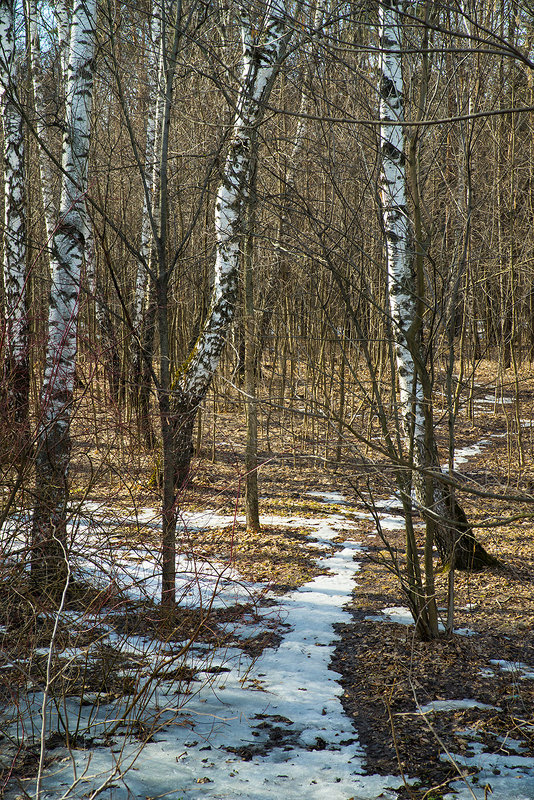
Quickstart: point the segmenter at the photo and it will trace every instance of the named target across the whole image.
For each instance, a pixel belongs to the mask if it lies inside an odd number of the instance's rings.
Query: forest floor
[[[408,784],[398,792],[401,798],[439,798],[460,775],[470,775],[473,787],[478,781],[474,753],[486,753],[492,779],[481,785],[484,797],[491,792],[511,761],[534,756],[534,504],[534,383],[530,375],[522,375],[519,396],[510,380],[510,391],[496,389],[493,365],[479,371],[471,399],[471,415],[459,414],[456,426],[456,446],[467,453],[457,468],[456,477],[475,493],[462,496],[463,506],[480,542],[501,561],[501,566],[476,573],[456,572],[454,634],[429,643],[418,641],[406,607],[406,600],[392,567],[389,548],[402,560],[406,551],[403,530],[386,530],[387,548],[371,519],[357,521],[351,536],[364,545],[350,608],[352,621],[338,626],[340,638],[332,663],[344,687],[343,703],[365,748],[367,773],[405,776]],[[356,512],[368,507],[358,500],[358,468],[325,469],[321,464],[311,469],[304,458],[273,458],[272,453],[263,453],[267,466],[259,472],[262,511],[304,515],[317,513],[309,493],[342,492]],[[237,564],[250,578],[269,578],[285,589],[283,573],[278,575],[277,563],[286,563],[287,532],[272,536],[258,538],[259,561],[249,549],[245,566]],[[220,470],[221,453],[215,467],[205,462],[198,476],[195,503],[200,502],[201,486],[223,486],[235,467],[236,454],[243,451],[239,425],[230,413],[226,417],[226,477]],[[453,708],[447,711],[421,713],[428,702],[468,699],[484,706]],[[394,486],[373,475],[374,503],[387,503]],[[307,568],[301,557],[289,561],[297,576],[287,576],[287,588],[299,580],[298,569],[312,569],[313,551]],[[448,578],[437,573],[438,603],[446,603]],[[517,798],[522,797],[521,780],[517,778]],[[521,420],[521,444],[517,435],[517,419]],[[525,796],[531,798],[532,785]]]
[[[453,634],[428,643],[417,640],[405,610],[406,600],[391,566],[391,552],[402,561],[405,548],[401,526],[384,529],[385,540],[378,534],[369,504],[369,489],[381,512],[391,501],[394,488],[390,470],[376,453],[362,460],[349,449],[339,464],[328,464],[306,453],[306,441],[298,448],[287,446],[287,426],[272,419],[268,449],[260,453],[259,483],[262,515],[317,521],[325,512],[342,513],[348,522],[341,538],[356,543],[359,564],[347,618],[335,626],[338,638],[331,663],[343,688],[342,703],[365,750],[364,769],[370,775],[399,775],[407,780],[398,798],[437,800],[453,788],[460,791],[459,774],[469,775],[467,785],[483,799],[493,790],[495,797],[531,798],[534,749],[534,523],[533,519],[534,457],[534,380],[522,380],[517,408],[495,392],[493,369],[478,374],[470,417],[461,413],[456,424],[456,443],[467,459],[456,466],[456,478],[474,493],[464,492],[461,501],[481,543],[500,560],[502,567],[455,575],[456,608]],[[270,592],[283,597],[322,573],[317,563],[322,551],[303,529],[274,523],[264,525],[259,535],[248,533],[237,517],[242,514],[243,450],[243,417],[234,411],[219,412],[213,460],[206,446],[200,453],[182,506],[186,513],[214,507],[227,521],[201,535],[196,531],[180,535],[180,548],[201,558],[226,561],[243,580],[268,586]],[[111,453],[108,463],[113,464],[91,494],[91,501],[127,509],[134,494],[137,506],[155,506],[155,494],[135,480],[127,495],[118,476],[132,470],[127,449]],[[254,658],[278,643],[273,628],[242,642],[243,651]],[[35,770],[35,753],[21,759],[14,772],[21,779]],[[77,433],[80,453],[92,442],[88,415]],[[438,604],[445,604],[448,577],[437,574]],[[132,608],[128,624],[150,628],[150,623]],[[211,629],[229,620],[229,613],[214,609]],[[517,782],[517,793],[504,788],[503,777]],[[442,711],[432,703],[462,701]],[[78,474],[83,477],[84,456],[79,459]],[[521,421],[521,448],[517,431],[517,420]],[[205,431],[210,429],[210,416],[205,415]],[[416,530],[421,531],[420,519],[415,518]]]

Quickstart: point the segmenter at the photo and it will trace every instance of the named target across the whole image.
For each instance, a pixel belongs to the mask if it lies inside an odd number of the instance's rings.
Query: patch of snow
[[[417,713],[424,714],[438,712],[446,712],[472,708],[502,710],[494,705],[489,705],[478,701],[474,699],[458,699],[456,700],[435,700],[420,706]]]
[[[333,503],[338,504],[347,505],[348,503],[347,499],[341,493],[337,492],[329,492],[311,491],[306,492],[306,496],[314,497],[325,503]]]
[[[502,748],[520,754],[522,749],[526,747],[525,743],[520,740],[514,739],[508,736],[496,736],[497,740],[505,747]]]
[[[394,495],[386,500],[376,501],[373,506],[378,510],[381,511],[402,510],[403,506],[401,499]]]
[[[485,398],[480,398],[475,401],[477,403],[486,403],[507,404],[511,404],[515,401],[511,398],[506,396],[502,397],[497,397],[491,394],[488,394],[483,397]]]
[[[384,516],[380,515],[380,524],[383,530],[399,530],[404,529],[405,525],[405,521],[402,516],[398,516],[388,515]]]
[[[501,671],[516,673],[521,680],[534,680],[534,669],[529,665],[519,662],[513,662],[504,660],[492,659],[489,662],[499,667]]]
[[[336,515],[324,520],[298,520],[298,526],[306,524],[329,549],[318,563],[328,571],[282,598],[275,612],[285,623],[279,648],[267,648],[255,663],[239,649],[211,651],[196,645],[193,652],[210,661],[204,669],[214,677],[210,685],[198,684],[183,709],[177,708],[176,683],[162,682],[147,698],[143,719],[156,721],[159,729],[141,751],[139,743],[117,733],[113,741],[85,750],[72,750],[72,760],[50,766],[43,778],[43,800],[59,798],[74,782],[73,761],[78,775],[86,774],[69,795],[75,799],[87,793],[112,774],[114,785],[101,792],[102,800],[125,800],[129,797],[172,796],[189,800],[231,798],[301,800],[303,794],[311,800],[344,800],[355,796],[362,800],[395,797],[394,789],[403,783],[397,776],[363,776],[363,752],[349,718],[345,715],[340,700],[343,690],[329,665],[335,644],[334,625],[347,619],[343,606],[350,600],[360,545],[350,541],[336,548],[332,546],[346,522],[342,516]],[[115,719],[119,709],[103,697],[96,706],[84,707],[68,698],[61,712],[63,717],[81,715],[88,734],[94,737]],[[150,655],[151,642],[140,635],[121,640],[121,650],[128,656]],[[151,560],[135,565],[138,580],[147,572],[145,584],[155,589]],[[35,691],[30,716],[37,719],[43,694]],[[204,569],[203,577],[217,579]]]
[[[460,449],[455,452],[454,459],[454,468],[457,468],[460,464],[464,464],[472,457],[481,453],[483,448],[482,445],[482,441],[480,443]]]
[[[473,629],[465,628],[455,628],[454,631],[455,634],[461,636],[468,637],[477,636],[478,634],[477,632],[472,630]]]
[[[385,621],[410,626],[414,624],[413,618],[409,608],[402,606],[395,606],[382,609],[378,614],[367,615],[364,619],[367,621],[380,622]],[[459,628],[452,631],[459,636],[476,636],[477,633],[468,628]],[[438,623],[438,630],[445,631],[445,627],[442,623]]]
[[[391,621],[400,622],[403,624],[413,624],[413,619],[409,610],[407,607],[399,606],[393,606],[382,609],[382,614],[388,617]]]
[[[481,677],[486,678],[490,678],[495,676],[495,671],[491,669],[487,668],[483,669],[480,669],[478,673]]]
[[[455,793],[444,795],[451,800],[473,800],[473,794],[477,800],[487,800],[489,793],[487,786],[491,787],[491,795],[499,800],[531,800],[534,796],[534,758],[517,755],[508,755],[489,753],[477,753],[472,756],[451,753],[457,764],[466,767],[471,771],[478,769],[475,783],[470,777],[466,778],[467,784],[459,780],[452,783],[449,788]],[[443,754],[439,757],[444,761],[450,760]]]

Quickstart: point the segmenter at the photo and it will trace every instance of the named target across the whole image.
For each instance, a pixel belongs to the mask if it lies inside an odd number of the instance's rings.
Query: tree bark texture
[[[144,318],[143,309],[148,309],[152,302],[149,296],[153,288],[153,283],[149,276],[155,277],[157,254],[155,246],[155,240],[159,233],[158,224],[160,213],[160,179],[161,171],[160,156],[164,110],[164,61],[165,51],[164,40],[166,27],[164,21],[165,3],[159,13],[153,10],[148,33],[147,52],[147,89],[149,101],[147,113],[145,153],[145,161],[143,175],[143,203],[141,225],[140,258],[137,267],[135,291],[132,312],[132,324],[137,332],[143,327],[143,332],[139,338],[132,336],[132,381],[133,396],[140,407],[147,403],[147,390],[142,385],[142,349],[146,348],[144,357],[152,360],[154,347],[154,336],[145,332],[145,326],[153,329],[154,325]]]
[[[24,175],[24,139],[23,122],[16,95],[19,79],[15,48],[15,0],[0,0],[0,107],[3,124],[4,223],[3,238],[3,266],[5,297],[5,344],[4,383],[6,391],[3,399],[8,425],[14,424],[17,437],[27,425],[29,385],[28,329],[26,301],[26,229]]]
[[[80,300],[80,279],[88,228],[84,196],[87,189],[87,171],[93,74],[96,0],[75,0],[72,14],[62,163],[63,169],[60,210],[52,241],[51,254],[52,283],[49,308],[48,335],[42,391],[36,461],[36,501],[33,524],[33,549],[32,574],[51,589],[62,580],[66,567],[67,548],[66,527],[68,491],[68,472],[71,448],[70,431],[77,346],[77,324]]]
[[[39,20],[36,0],[27,0],[26,4],[27,24],[29,35],[28,50],[32,85],[35,116],[35,128],[39,150],[39,163],[40,183],[48,245],[50,246],[53,238],[57,217],[57,201],[54,197],[54,180],[52,163],[43,145],[50,146],[50,139],[48,127],[49,118],[45,101],[46,93],[43,80],[43,69],[41,61],[41,51],[39,29]],[[56,10],[58,17],[58,30],[64,36],[68,35],[68,17],[65,10],[64,3],[58,3]],[[60,38],[60,63],[62,67],[62,74],[66,77],[67,70],[64,40]]]
[[[421,342],[422,323],[417,310],[418,292],[412,248],[412,230],[406,195],[405,142],[404,127],[395,123],[404,122],[404,101],[401,56],[401,3],[390,0],[379,5],[380,33],[380,104],[381,194],[384,233],[386,242],[390,320],[393,338],[399,387],[399,414],[406,450],[413,464],[413,482],[417,500],[423,515],[433,521],[436,545],[443,563],[461,569],[477,569],[496,562],[475,539],[464,512],[440,479],[441,469],[433,430],[432,409],[432,393],[429,377],[424,364]]]

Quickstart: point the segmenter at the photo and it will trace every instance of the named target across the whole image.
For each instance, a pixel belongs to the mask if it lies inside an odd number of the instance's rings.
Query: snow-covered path
[[[69,791],[68,797],[86,796],[115,771],[114,782],[99,795],[108,800],[166,797],[185,800],[246,798],[253,800],[282,797],[288,800],[307,798],[338,800],[396,797],[390,789],[401,784],[399,777],[363,776],[363,754],[349,718],[344,714],[340,700],[341,688],[329,666],[335,638],[334,623],[349,621],[343,606],[350,600],[359,546],[351,540],[333,548],[333,539],[352,526],[342,515],[334,515],[319,521],[305,521],[317,528],[316,536],[326,549],[322,564],[328,571],[283,598],[275,613],[285,622],[283,638],[278,648],[267,648],[254,664],[237,649],[224,651],[223,669],[211,686],[206,686],[188,702],[182,713],[139,751],[139,744],[115,737],[112,744],[73,752],[77,775],[85,774],[79,784],[69,792],[74,780],[72,759],[54,765],[43,777],[43,798],[56,800]],[[154,700],[161,709],[176,702],[173,684],[164,685]],[[262,611],[268,616],[273,608]],[[217,664],[217,654],[210,666]]]
[[[353,538],[342,539],[355,525],[346,517],[371,519],[367,513],[355,513],[339,494],[312,493],[320,501],[337,504],[338,512],[320,519],[265,517],[264,524],[309,529],[324,551],[320,564],[326,573],[270,604],[261,604],[238,625],[228,624],[234,646],[212,651],[207,645],[195,644],[189,659],[197,674],[200,689],[183,704],[174,681],[161,681],[137,719],[148,731],[157,719],[158,729],[143,746],[120,725],[110,738],[101,732],[112,727],[122,701],[105,702],[105,691],[97,706],[68,697],[60,713],[83,730],[88,749],[55,750],[56,761],[43,773],[40,800],[87,797],[114,800],[170,798],[174,800],[232,800],[239,797],[248,800],[324,800],[371,800],[397,797],[395,789],[403,783],[398,776],[363,776],[365,756],[351,722],[342,709],[339,678],[329,667],[336,638],[334,624],[351,620],[344,607],[350,601],[361,547]],[[474,733],[466,755],[453,754],[456,764],[480,768],[476,783],[457,781],[452,786],[462,800],[483,800],[488,782],[500,800],[531,800],[534,796],[534,759],[521,755],[485,754]],[[216,587],[218,594],[215,607],[247,602],[265,594],[266,587],[245,582],[231,567],[198,561],[189,556],[179,559],[177,566],[185,603],[205,605]],[[135,554],[114,549],[114,578],[139,600],[159,597],[158,564],[142,546]],[[173,642],[167,646],[137,634],[117,635],[110,624],[107,643],[144,660],[144,680],[150,681],[151,664],[173,656]],[[277,647],[267,647],[255,663],[236,642],[270,629],[282,637]],[[90,542],[95,523],[103,530],[116,524],[104,510],[87,506],[88,517],[78,516],[78,533]],[[207,512],[183,519],[189,530],[230,525],[235,519]],[[382,528],[391,529],[404,525],[393,497],[379,508]],[[34,731],[39,731],[42,692],[29,692],[26,717]],[[402,609],[387,609],[375,619],[392,619],[412,624]],[[151,509],[137,514],[139,523],[157,528]],[[430,704],[425,713],[447,713],[448,703]],[[50,732],[57,726],[57,713],[49,700]],[[96,559],[85,562],[94,578]],[[473,705],[477,698],[467,698],[457,702]],[[462,459],[473,454],[472,450],[458,454]],[[36,788],[25,786],[31,797]]]

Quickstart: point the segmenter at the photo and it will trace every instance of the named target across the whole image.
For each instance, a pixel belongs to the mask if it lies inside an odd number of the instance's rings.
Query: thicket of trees
[[[247,516],[250,527],[259,527],[255,476],[258,412],[267,448],[270,415],[281,414],[295,437],[287,445],[298,450],[305,439],[309,455],[327,468],[349,458],[356,469],[371,470],[375,454],[386,457],[407,515],[407,564],[402,579],[422,636],[437,635],[432,578],[434,545],[451,572],[494,562],[472,535],[453,480],[441,474],[440,460],[453,464],[459,398],[478,359],[492,357],[502,372],[534,357],[533,181],[532,146],[534,16],[529,6],[507,0],[491,3],[250,2],[155,0],[129,4],[111,0],[44,3],[0,0],[0,79],[4,153],[2,454],[3,520],[20,504],[33,509],[32,538],[26,545],[34,579],[52,595],[62,591],[72,543],[68,540],[70,429],[82,399],[92,395],[154,455],[146,479],[160,486],[163,527],[163,604],[173,607],[176,517],[191,467],[195,428],[206,402],[246,404],[249,441],[247,452]],[[432,410],[438,383],[448,414],[448,453],[437,453]],[[412,485],[427,528],[425,551],[420,558],[411,525]],[[88,484],[100,463],[87,443]]]

